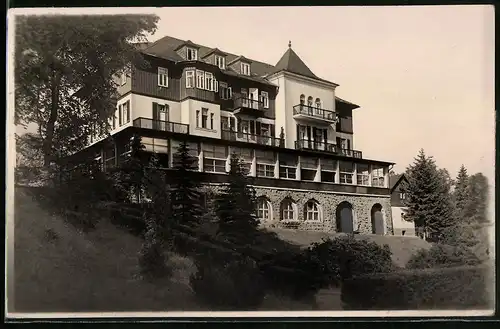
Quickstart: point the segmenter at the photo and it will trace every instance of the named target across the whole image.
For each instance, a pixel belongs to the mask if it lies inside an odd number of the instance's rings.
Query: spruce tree
[[[455,183],[455,187],[453,195],[454,206],[455,214],[455,218],[461,223],[463,223],[465,219],[467,205],[469,201],[469,187],[468,180],[469,180],[468,176],[467,171],[464,165],[462,165],[459,170]]]
[[[187,226],[191,229],[196,230],[199,226],[204,213],[202,202],[202,195],[201,186],[199,179],[196,175],[198,170],[198,159],[190,154],[187,142],[183,141],[179,146],[174,156],[173,171],[171,181],[171,214],[173,222],[177,225]],[[182,242],[177,239],[174,243],[179,250]]]
[[[216,200],[216,213],[218,217],[218,235],[228,242],[243,246],[247,246],[252,244],[257,232],[259,223],[255,213],[256,197],[255,189],[249,185],[249,179],[243,170],[241,161],[236,154],[232,154],[231,161],[228,185],[223,188]]]
[[[422,149],[421,149],[413,164],[408,167],[406,175],[408,183],[402,185],[402,192],[406,193],[407,197],[404,201],[407,211],[406,216],[415,223],[416,227],[427,235],[439,238],[445,229],[452,225],[451,202],[449,193],[450,185],[446,172],[439,171],[432,157],[427,157]]]
[[[474,223],[481,223],[483,224],[488,222],[487,210],[487,206],[489,194],[489,187],[487,178],[481,173],[477,173],[469,177],[469,184],[468,189],[469,199],[467,203],[465,213],[469,222]]]

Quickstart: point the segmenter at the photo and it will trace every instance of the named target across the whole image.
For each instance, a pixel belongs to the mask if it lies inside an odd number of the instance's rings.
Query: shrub
[[[276,252],[264,259],[260,265],[267,287],[272,290],[296,299],[308,298],[314,295],[321,289],[340,284],[343,281],[357,275],[369,273],[388,272],[394,268],[391,258],[391,253],[388,246],[381,247],[373,242],[356,239],[351,236],[344,236],[331,240],[325,240],[320,243],[314,243],[307,250],[296,251],[292,249]]]
[[[190,284],[198,299],[207,306],[214,307],[223,310],[250,310],[255,309],[262,304],[265,293],[263,287],[262,280],[255,262],[248,258],[244,258],[235,260],[231,260],[225,263],[219,262],[212,262],[208,257],[201,261],[197,261],[197,272],[190,277]]]
[[[487,271],[491,270],[487,266],[475,267],[444,268],[417,270],[406,270],[385,274],[376,274],[359,276],[347,280],[343,283],[341,297],[345,309],[358,310],[385,310],[390,309],[394,310],[433,309],[455,309],[488,308],[490,300],[487,291]]]
[[[170,268],[167,267],[166,263],[166,259],[162,244],[156,235],[158,234],[152,225],[146,232],[142,248],[139,255],[139,264],[142,276],[148,279],[154,279],[166,277],[172,273]]]
[[[416,254],[411,257],[406,266],[409,269],[419,269],[439,267],[454,267],[464,265],[476,265],[482,262],[480,260],[469,248],[462,246],[453,246],[438,244],[434,244],[429,250],[421,249]]]

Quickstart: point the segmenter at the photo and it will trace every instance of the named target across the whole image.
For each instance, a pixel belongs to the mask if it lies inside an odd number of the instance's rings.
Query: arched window
[[[271,205],[269,201],[266,197],[262,197],[257,199],[257,216],[259,220],[264,221],[268,221],[272,219],[272,214]]]
[[[294,201],[289,198],[287,198],[282,201],[281,206],[281,220],[286,221],[291,221],[295,220],[295,206]]]
[[[304,105],[305,103],[305,96],[303,93],[300,97],[300,105]]]
[[[321,100],[318,98],[316,98],[315,102],[316,108],[321,109]]]
[[[319,221],[320,219],[320,213],[319,206],[317,202],[313,200],[309,200],[305,205],[305,220],[308,221]]]
[[[311,107],[313,107],[313,98],[310,96],[309,96],[307,101],[307,105]]]

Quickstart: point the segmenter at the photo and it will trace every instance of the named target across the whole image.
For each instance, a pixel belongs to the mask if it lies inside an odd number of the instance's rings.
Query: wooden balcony
[[[299,120],[308,121],[308,122],[328,124],[333,124],[337,122],[337,115],[335,111],[332,111],[315,107],[302,104],[293,106],[293,115],[294,119]]]
[[[239,97],[234,100],[234,105],[233,109],[235,114],[241,114],[259,117],[263,115],[265,110],[264,105],[262,101],[246,98]]]
[[[274,137],[270,136],[265,136],[259,135],[233,131],[229,130],[225,130],[223,129],[220,137],[224,140],[236,141],[256,144],[272,146],[278,147],[282,147],[284,145],[284,141],[279,138]]]
[[[189,134],[189,125],[180,123],[165,121],[155,120],[141,117],[134,120],[132,125],[139,128],[155,130],[176,133],[185,134]]]
[[[311,150],[321,152],[331,153],[359,159],[362,159],[362,152],[360,151],[344,149],[339,148],[336,144],[324,142],[317,142],[309,140],[299,140],[295,142],[295,149],[300,150]]]

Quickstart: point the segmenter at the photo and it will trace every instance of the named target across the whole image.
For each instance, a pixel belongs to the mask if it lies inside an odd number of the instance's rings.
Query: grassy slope
[[[15,211],[15,247],[14,255],[15,289],[14,312],[31,312],[35,311],[54,312],[97,311],[148,311],[200,309],[196,304],[187,281],[191,267],[188,261],[174,257],[176,271],[172,280],[154,284],[137,279],[137,256],[141,243],[138,239],[107,223],[101,222],[96,231],[88,234],[79,233],[60,218],[49,216],[23,192],[16,190]],[[57,233],[58,239],[51,241],[46,238],[46,232],[49,228]]]
[[[431,246],[431,244],[419,238],[414,237],[371,235],[356,235],[357,238],[364,239],[368,239],[375,242],[380,245],[388,244],[393,254],[392,257],[395,264],[403,268],[412,255],[418,250],[423,248],[428,250]],[[319,242],[324,238],[332,238],[340,234],[319,232],[286,230],[274,229],[278,236],[284,240],[305,246],[309,245],[314,242]]]

